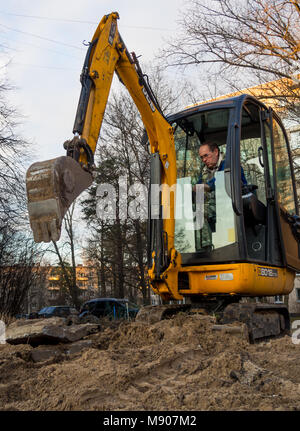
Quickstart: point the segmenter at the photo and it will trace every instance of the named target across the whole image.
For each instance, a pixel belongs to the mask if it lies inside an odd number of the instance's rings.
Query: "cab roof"
[[[252,101],[260,105],[265,108],[267,108],[266,105],[254,97],[248,94],[242,94],[238,96],[231,97],[214,100],[193,105],[188,107],[183,110],[176,113],[168,116],[167,119],[170,123],[175,121],[180,118],[185,117],[188,115],[197,113],[198,112],[205,111],[213,109],[231,108],[237,105],[242,105],[247,99]]]

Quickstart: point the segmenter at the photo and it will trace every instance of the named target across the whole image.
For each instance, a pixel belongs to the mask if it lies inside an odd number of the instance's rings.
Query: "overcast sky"
[[[10,84],[17,88],[8,94],[10,102],[25,116],[21,132],[23,137],[35,144],[34,161],[46,159],[64,155],[63,142],[73,136],[72,131],[80,90],[79,79],[86,51],[83,41],[90,41],[99,22],[104,15],[114,11],[119,12],[121,18],[118,22],[119,30],[125,43],[130,51],[135,51],[137,55],[142,55],[142,61],[151,61],[166,39],[176,33],[177,23],[185,0],[152,0],[148,2],[133,0],[15,0],[6,1],[0,0],[0,65],[4,66],[9,60],[9,65],[0,69],[5,72]]]

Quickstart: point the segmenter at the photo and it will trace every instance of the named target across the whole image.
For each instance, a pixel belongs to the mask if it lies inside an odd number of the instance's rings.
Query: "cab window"
[[[236,242],[236,230],[234,222],[234,216],[231,199],[228,195],[225,186],[224,168],[225,166],[227,138],[230,109],[224,108],[201,112],[176,120],[174,137],[176,153],[177,175],[175,222],[175,248],[181,253],[208,253],[214,250]],[[217,168],[212,172],[201,159],[199,153],[199,145],[207,143],[214,144],[219,152]],[[205,185],[209,185],[210,190],[205,189]]]
[[[283,131],[281,127],[275,119],[273,119],[273,129],[274,151],[275,166],[277,189],[278,198],[278,202],[281,208],[286,212],[290,214],[295,214],[296,212],[293,187],[291,167],[290,168],[289,158],[286,139]]]

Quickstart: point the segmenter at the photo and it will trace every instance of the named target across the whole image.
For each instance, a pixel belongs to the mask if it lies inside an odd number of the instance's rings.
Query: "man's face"
[[[214,151],[210,151],[209,146],[207,145],[201,145],[199,149],[199,155],[201,159],[206,165],[207,167],[211,169],[215,167],[217,163],[218,159],[218,151],[217,147]]]

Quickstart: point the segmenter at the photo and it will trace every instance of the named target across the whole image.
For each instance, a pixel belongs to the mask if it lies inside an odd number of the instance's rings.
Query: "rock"
[[[88,314],[78,318],[80,323],[91,323],[100,324],[100,322],[101,322],[99,318],[91,314]]]
[[[82,323],[78,315],[70,315],[65,318],[65,324],[68,326],[76,324],[78,324]]]
[[[62,342],[74,342],[79,340],[90,334],[97,332],[100,330],[100,325],[97,324],[87,323],[86,324],[82,324],[74,325],[67,327],[64,328],[65,331],[64,336],[64,341]]]
[[[31,350],[31,359],[35,362],[41,362],[58,359],[59,358],[77,353],[78,353],[88,348],[92,347],[92,340],[80,340],[82,341],[75,342],[65,347],[61,346],[49,346],[37,347]]]
[[[243,365],[243,372],[241,377],[240,380],[241,383],[249,385],[251,384],[266,373],[266,370],[263,369],[259,367],[250,361],[245,361]]]
[[[15,321],[7,326],[6,330],[18,327],[31,326],[34,324],[38,325],[39,324],[45,325],[45,322],[58,325],[62,325],[65,323],[65,319],[61,317],[51,317],[53,318],[41,319],[19,319]]]
[[[80,341],[72,343],[65,351],[65,354],[69,355],[81,352],[83,350],[92,347],[92,340],[80,340]]]
[[[242,369],[240,371],[232,370],[231,369],[230,376],[231,378],[240,382],[241,384],[250,385],[263,376],[266,372],[267,371],[259,367],[250,361],[248,360],[243,363]]]
[[[36,348],[31,351],[31,359],[35,362],[42,362],[47,361],[56,357],[60,355],[61,352],[55,348],[49,346],[46,348],[39,348],[41,347]]]
[[[6,331],[6,342],[10,344],[28,344],[35,346],[42,344],[68,343],[77,341],[90,334],[99,331],[100,326],[95,324],[82,324],[67,326],[65,319],[54,317],[55,318],[41,319],[33,321],[28,321],[24,324],[20,324],[20,322],[15,322],[8,327]]]

